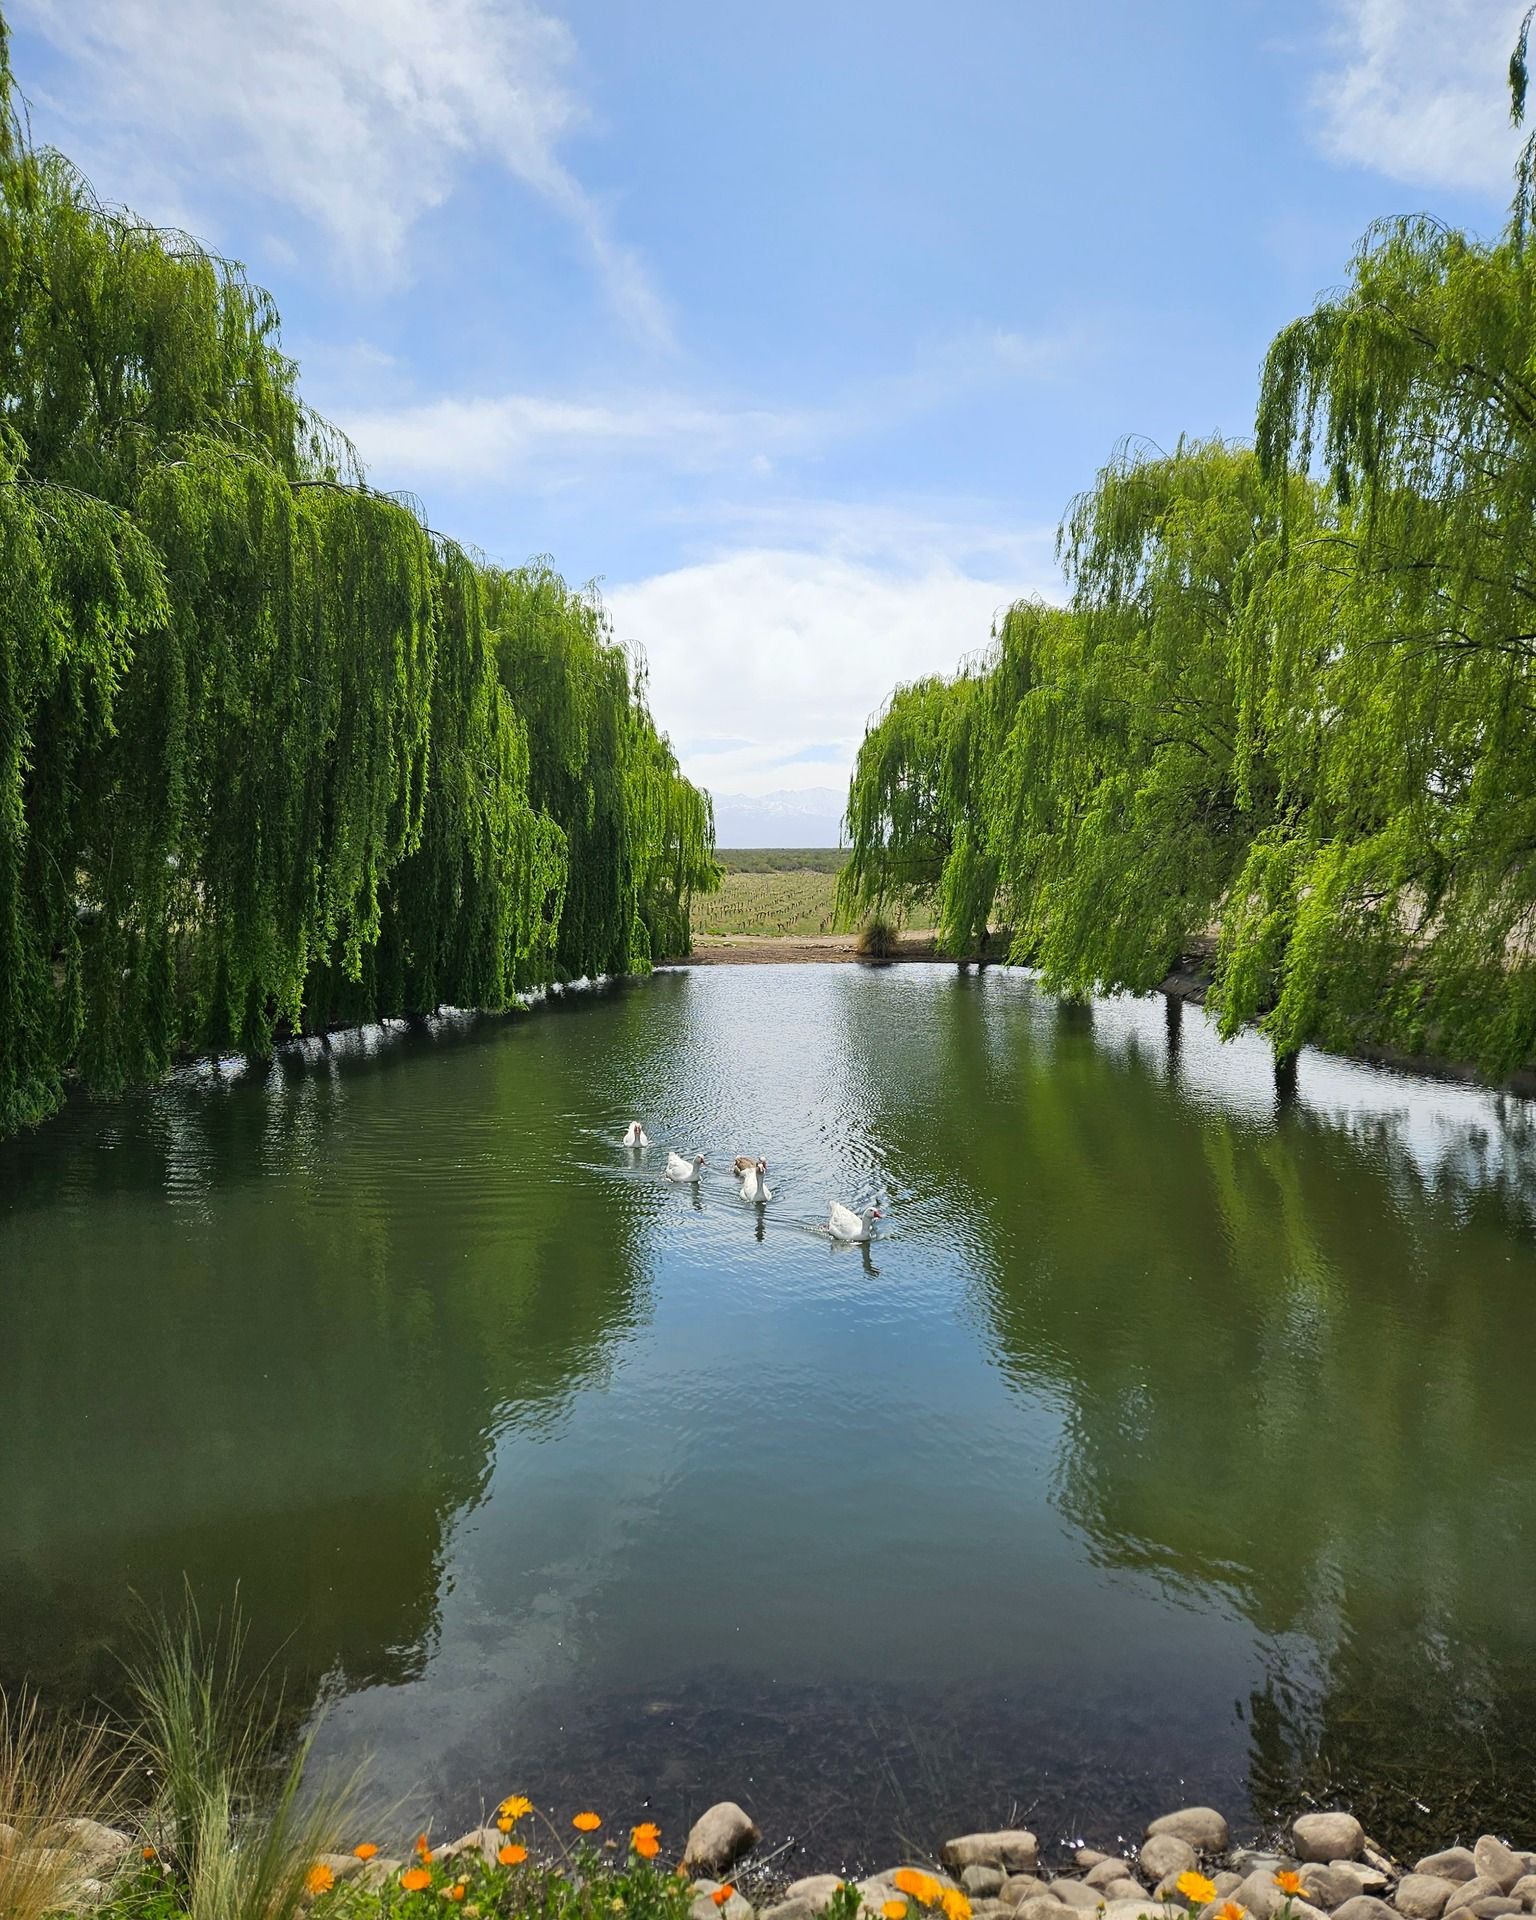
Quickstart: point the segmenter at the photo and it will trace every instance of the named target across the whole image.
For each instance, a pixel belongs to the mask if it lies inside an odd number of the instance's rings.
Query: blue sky
[[[1515,149],[1501,83],[1522,0],[1084,0],[819,0],[643,0],[3,0],[36,133],[80,161],[100,191],[244,261],[277,295],[309,399],[353,434],[376,484],[419,494],[432,525],[510,562],[547,551],[572,581],[601,577],[619,635],[646,648],[655,708],[693,776],[724,792],[841,785],[867,716],[898,679],[945,668],[986,641],[993,612],[1022,593],[1059,591],[1051,541],[1061,511],[1124,437],[1249,432],[1259,363],[1273,332],[1344,274],[1353,243],[1373,216],[1425,208],[1484,233],[1500,223]]]

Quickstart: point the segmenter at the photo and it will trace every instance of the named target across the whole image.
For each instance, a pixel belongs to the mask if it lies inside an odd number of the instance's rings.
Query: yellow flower
[[[335,1885],[335,1877],[331,1868],[322,1862],[311,1866],[305,1878],[305,1889],[312,1895],[318,1895],[330,1890]]]
[[[403,1872],[400,1877],[400,1884],[405,1891],[412,1892],[423,1890],[430,1885],[431,1875],[425,1868],[415,1867]]]
[[[966,1895],[957,1888],[946,1888],[941,1891],[940,1904],[946,1920],[971,1920],[971,1904]]]
[[[353,1851],[356,1858],[365,1862],[377,1856],[379,1850],[378,1846],[372,1843],[363,1843],[356,1847]]]
[[[591,1811],[583,1811],[574,1816],[572,1823],[573,1827],[579,1831],[586,1833],[596,1831],[602,1824],[600,1816]]]
[[[904,1900],[893,1900],[882,1903],[881,1912],[884,1920],[905,1920],[908,1910],[908,1903]]]
[[[1294,1896],[1302,1892],[1302,1882],[1299,1873],[1287,1870],[1278,1872],[1273,1875],[1274,1884],[1288,1896]]]
[[[500,1832],[504,1834],[509,1833],[514,1823],[510,1816],[503,1814],[498,1817],[496,1825]]]
[[[520,1865],[528,1859],[528,1848],[520,1844],[506,1844],[498,1850],[497,1858],[501,1865],[507,1866]]]
[[[938,1902],[943,1890],[940,1884],[932,1875],[911,1868],[901,1868],[892,1877],[892,1884],[900,1891],[916,1899],[925,1906],[932,1906]]]
[[[1209,1879],[1195,1871],[1187,1871],[1180,1874],[1176,1883],[1177,1890],[1193,1905],[1204,1905],[1217,1898],[1217,1889]]]
[[[499,1813],[509,1820],[514,1821],[527,1815],[533,1811],[533,1804],[527,1797],[519,1795],[511,1795],[500,1804]]]

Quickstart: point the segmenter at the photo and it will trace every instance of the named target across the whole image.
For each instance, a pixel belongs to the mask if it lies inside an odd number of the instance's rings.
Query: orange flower
[[[908,1910],[908,1904],[905,1900],[897,1901],[893,1900],[883,1903],[881,1910],[884,1920],[905,1920]]]
[[[734,1885],[727,1883],[716,1888],[709,1897],[717,1908],[723,1908],[735,1892]]]
[[[419,1891],[429,1887],[431,1878],[430,1873],[424,1869],[419,1867],[408,1869],[401,1874],[400,1883],[403,1889],[409,1892]]]
[[[459,1902],[464,1900],[466,1893],[466,1885],[462,1882],[458,1882],[444,1890],[443,1897],[451,1901]]]
[[[1299,1873],[1292,1871],[1280,1871],[1273,1875],[1274,1884],[1288,1896],[1298,1895],[1302,1890],[1302,1882]]]
[[[365,1862],[377,1856],[379,1849],[374,1843],[364,1843],[353,1849],[355,1857]]]
[[[497,1858],[501,1865],[508,1866],[520,1865],[528,1859],[528,1848],[520,1844],[506,1844],[498,1850]]]
[[[573,1827],[579,1831],[586,1833],[596,1831],[602,1824],[600,1816],[591,1811],[583,1811],[574,1816],[572,1823]]]
[[[654,1823],[643,1823],[631,1829],[631,1843],[634,1850],[642,1859],[654,1859],[660,1851],[660,1828]]]
[[[971,1920],[971,1905],[966,1895],[957,1888],[946,1888],[941,1891],[940,1904],[946,1920]]]
[[[900,1891],[916,1899],[923,1905],[931,1906],[938,1902],[943,1890],[939,1882],[931,1875],[909,1868],[901,1868],[892,1877],[892,1884]]]
[[[156,1849],[151,1845],[144,1845],[141,1849],[141,1855],[143,1859],[150,1860],[155,1857]]]
[[[500,1804],[499,1813],[504,1817],[512,1821],[522,1818],[533,1811],[533,1804],[527,1797],[519,1795],[511,1795]]]
[[[305,1878],[305,1889],[312,1895],[318,1895],[328,1891],[335,1885],[335,1877],[331,1868],[322,1862],[311,1866]]]
[[[1197,1872],[1187,1871],[1180,1874],[1176,1883],[1177,1891],[1193,1904],[1202,1906],[1217,1898],[1217,1890],[1210,1880]]]
[[[430,1858],[431,1849],[426,1833],[422,1832],[415,1843],[414,1850],[418,1857],[424,1860]]]
[[[1247,1920],[1245,1909],[1239,1904],[1229,1899],[1223,1905],[1219,1912],[1217,1920]]]

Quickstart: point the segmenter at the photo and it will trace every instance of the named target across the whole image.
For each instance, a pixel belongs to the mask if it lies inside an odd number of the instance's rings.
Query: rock
[[[1106,1903],[1102,1911],[1105,1920],[1145,1920],[1168,1920],[1168,1916],[1177,1916],[1177,1920],[1185,1920],[1185,1909],[1160,1902],[1144,1892],[1139,1899],[1121,1899]]]
[[[1057,1901],[1080,1911],[1091,1912],[1100,1905],[1100,1896],[1097,1890],[1089,1887],[1084,1882],[1068,1878],[1058,1878],[1050,1883],[1050,1893]]]
[[[351,1853],[327,1853],[317,1856],[317,1864],[321,1864],[329,1868],[335,1880],[339,1882],[358,1877],[362,1874],[365,1863]]]
[[[1472,1902],[1461,1911],[1465,1914],[1476,1916],[1476,1920],[1502,1920],[1502,1917],[1523,1912],[1522,1904],[1511,1895],[1485,1895]]]
[[[1046,1894],[1035,1894],[1026,1898],[1019,1904],[1009,1909],[1017,1920],[1061,1920],[1075,1911]]]
[[[1172,1832],[1153,1833],[1142,1845],[1138,1856],[1141,1872],[1155,1883],[1197,1867],[1199,1860],[1193,1843]]]
[[[1528,1911],[1536,1911],[1536,1872],[1529,1872],[1510,1889],[1511,1897],[1521,1898],[1524,1908]]]
[[[1242,1881],[1242,1876],[1236,1872],[1225,1871],[1212,1874],[1212,1883],[1216,1888],[1218,1896],[1224,1901],[1239,1887]]]
[[[1127,1900],[1145,1900],[1149,1898],[1147,1891],[1139,1882],[1128,1877],[1121,1877],[1105,1885],[1102,1890],[1107,1905]]]
[[[1016,1906],[1027,1900],[1041,1895],[1050,1896],[1051,1890],[1037,1875],[1011,1875],[1005,1878],[1000,1889],[1000,1897],[1005,1905]]]
[[[1270,1920],[1285,1898],[1274,1883],[1273,1872],[1267,1867],[1256,1867],[1241,1880],[1231,1897],[1255,1920]]]
[[[135,1845],[131,1836],[117,1829],[89,1818],[75,1818],[59,1822],[42,1836],[44,1843],[71,1853],[89,1878],[111,1877]]]
[[[695,1822],[688,1836],[682,1863],[690,1872],[722,1873],[761,1839],[759,1829],[739,1805],[733,1802],[721,1802],[711,1807]]]
[[[1074,1862],[1079,1872],[1085,1874],[1111,1856],[1093,1848],[1078,1848],[1074,1854]]]
[[[1462,1847],[1453,1847],[1425,1857],[1417,1862],[1414,1870],[1416,1874],[1429,1875],[1460,1884],[1470,1881],[1477,1876],[1477,1867],[1472,1850]]]
[[[1038,1864],[1039,1853],[1036,1835],[1025,1830],[1015,1829],[959,1836],[946,1842],[943,1849],[943,1859],[950,1868],[957,1871],[969,1865],[991,1866],[1012,1872],[1033,1873]]]
[[[1493,1881],[1501,1894],[1508,1894],[1518,1880],[1525,1876],[1527,1870],[1521,1857],[1493,1835],[1484,1835],[1477,1840],[1473,1849],[1474,1862],[1478,1876]]]
[[[1383,1901],[1370,1895],[1360,1894],[1347,1899],[1335,1909],[1335,1917],[1342,1916],[1342,1920],[1396,1920],[1393,1910]]]
[[[815,1920],[816,1911],[807,1900],[786,1898],[759,1910],[758,1920]]]
[[[697,1894],[690,1906],[690,1920],[755,1920],[754,1910],[742,1895],[733,1889],[728,1898],[722,1905],[715,1905],[713,1894],[717,1889],[711,1885],[707,1890]]]
[[[842,1882],[836,1874],[822,1874],[802,1878],[792,1883],[784,1890],[783,1902],[793,1901],[807,1904],[813,1913],[823,1913]]]
[[[965,1867],[959,1876],[962,1888],[975,1900],[996,1898],[1001,1892],[1005,1879],[1005,1874],[1001,1868],[977,1864]]]
[[[1415,1871],[1400,1881],[1393,1895],[1393,1905],[1409,1920],[1438,1920],[1448,1900],[1457,1887],[1455,1882],[1430,1873]]]
[[[1301,1814],[1293,1823],[1292,1834],[1297,1854],[1302,1861],[1330,1862],[1357,1858],[1364,1843],[1364,1832],[1360,1823],[1353,1815],[1340,1811]]]
[[[1086,1884],[1091,1887],[1102,1889],[1114,1881],[1128,1876],[1132,1870],[1124,1859],[1110,1856],[1103,1859],[1083,1876]]]
[[[1182,1840],[1199,1852],[1218,1853],[1225,1851],[1230,1839],[1228,1823],[1220,1813],[1208,1807],[1193,1807],[1176,1811],[1153,1820],[1146,1829],[1146,1838],[1167,1834]]]
[[[359,1887],[371,1890],[377,1889],[402,1870],[403,1862],[398,1859],[376,1856],[361,1865],[362,1870],[359,1876]]]
[[[1502,1891],[1495,1882],[1478,1875],[1456,1887],[1443,1910],[1445,1916],[1457,1912],[1471,1905],[1474,1901],[1489,1897],[1498,1897]]]
[[[1309,1899],[1326,1911],[1333,1911],[1357,1896],[1378,1894],[1387,1885],[1386,1878],[1375,1869],[1347,1860],[1325,1863],[1307,1863],[1299,1869],[1303,1887]]]

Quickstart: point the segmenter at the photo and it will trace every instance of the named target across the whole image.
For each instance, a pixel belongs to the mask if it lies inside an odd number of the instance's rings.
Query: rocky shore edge
[[[1276,1845],[1234,1845],[1226,1817],[1208,1806],[1178,1809],[1150,1822],[1139,1845],[1118,1852],[1063,1845],[1052,1863],[1035,1833],[1019,1827],[973,1832],[945,1841],[938,1862],[905,1862],[852,1881],[830,1872],[773,1885],[768,1864],[750,1860],[762,1836],[748,1812],[729,1800],[710,1807],[691,1828],[677,1871],[690,1881],[692,1920],[815,1920],[832,1910],[870,1920],[920,1920],[926,1909],[938,1920],[1320,1920],[1493,1920],[1536,1911],[1536,1854],[1486,1833],[1471,1846],[1452,1845],[1404,1866],[1375,1844],[1347,1810],[1299,1814]],[[77,1913],[87,1913],[109,1897],[112,1883],[142,1852],[133,1835],[93,1819],[61,1822],[55,1843],[79,1862]],[[348,1881],[379,1888],[414,1865],[365,1847],[356,1855],[324,1855],[316,1888]],[[486,1825],[430,1851],[429,1859],[443,1863],[479,1853],[493,1861],[505,1843],[505,1830]],[[762,1883],[756,1906],[729,1876]],[[16,1837],[0,1820],[0,1852]]]

